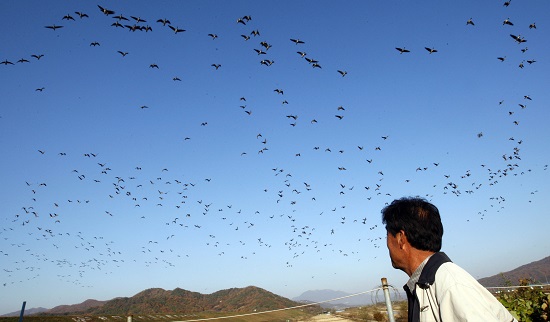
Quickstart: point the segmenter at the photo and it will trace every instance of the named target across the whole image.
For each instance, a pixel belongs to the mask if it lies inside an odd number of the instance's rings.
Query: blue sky
[[[380,209],[397,197],[416,195],[425,197],[440,208],[445,228],[443,248],[453,260],[480,279],[548,256],[545,197],[549,192],[548,74],[548,1],[511,2],[507,8],[502,1],[425,2],[421,3],[354,1],[344,3],[283,1],[275,5],[254,1],[223,2],[219,1],[119,1],[111,3],[18,1],[1,3],[1,39],[0,140],[2,177],[0,313],[18,310],[23,300],[31,307],[78,303],[90,298],[105,300],[155,287],[211,293],[221,289],[254,285],[291,299],[308,290],[331,288],[355,293],[373,288],[385,277],[398,288],[408,279],[404,273],[392,269],[385,244],[385,230],[380,221]],[[121,23],[151,26],[153,31],[134,31],[113,26],[119,13],[130,20]],[[156,20],[165,18],[184,32],[176,33]],[[245,15],[253,18],[244,24],[236,22]],[[519,44],[510,35],[520,36],[527,41]],[[116,13],[104,15],[98,5]],[[319,69],[305,59],[318,60]],[[514,25],[502,24],[507,17]],[[77,11],[89,15],[79,19]],[[401,54],[396,47],[411,51]]]

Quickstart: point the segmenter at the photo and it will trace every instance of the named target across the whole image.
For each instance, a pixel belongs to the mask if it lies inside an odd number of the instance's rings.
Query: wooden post
[[[389,322],[395,322],[391,301],[388,285],[386,277],[381,279],[386,304]]]

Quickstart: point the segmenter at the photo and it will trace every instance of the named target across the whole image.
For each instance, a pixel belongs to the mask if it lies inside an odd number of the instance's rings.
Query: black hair
[[[441,250],[443,231],[443,227],[438,208],[423,198],[419,197],[404,197],[395,200],[389,205],[382,209],[382,223],[386,225],[387,232],[394,236],[400,231],[403,230],[411,246],[417,249],[421,250],[437,252]]]

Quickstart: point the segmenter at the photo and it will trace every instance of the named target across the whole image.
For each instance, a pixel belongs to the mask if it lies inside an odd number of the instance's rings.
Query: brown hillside
[[[483,278],[478,280],[483,286],[488,287],[508,286],[507,283],[511,283],[513,285],[518,285],[520,279],[528,278],[532,280],[536,283],[548,283],[548,279],[550,278],[550,256],[542,259],[519,267],[510,271],[501,273],[490,277]]]
[[[90,299],[87,300],[79,304],[71,305],[63,305],[57,306],[47,311],[46,313],[51,314],[64,314],[77,311],[85,311],[91,308],[101,306],[107,302],[108,301],[101,301]]]
[[[206,312],[249,312],[270,310],[295,306],[300,304],[257,287],[250,286],[245,288],[234,288],[220,291],[210,294],[202,294],[177,288],[171,291],[159,288],[147,289],[131,297],[117,298],[106,302],[102,305],[83,310],[79,309],[80,305],[68,307],[75,309],[66,308],[63,312],[56,312],[48,311],[47,314],[80,314],[84,313],[98,315],[103,314],[107,315],[112,314],[118,315],[137,314],[160,314]]]

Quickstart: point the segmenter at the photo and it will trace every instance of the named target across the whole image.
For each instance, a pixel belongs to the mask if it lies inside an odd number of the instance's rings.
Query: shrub
[[[550,300],[550,295],[545,294],[542,289],[537,289],[528,286],[533,283],[531,279],[520,279],[520,285],[521,287],[511,292],[506,292],[499,295],[498,299],[510,312],[514,317],[520,321],[531,322],[547,321],[550,316],[550,310],[549,306]]]

